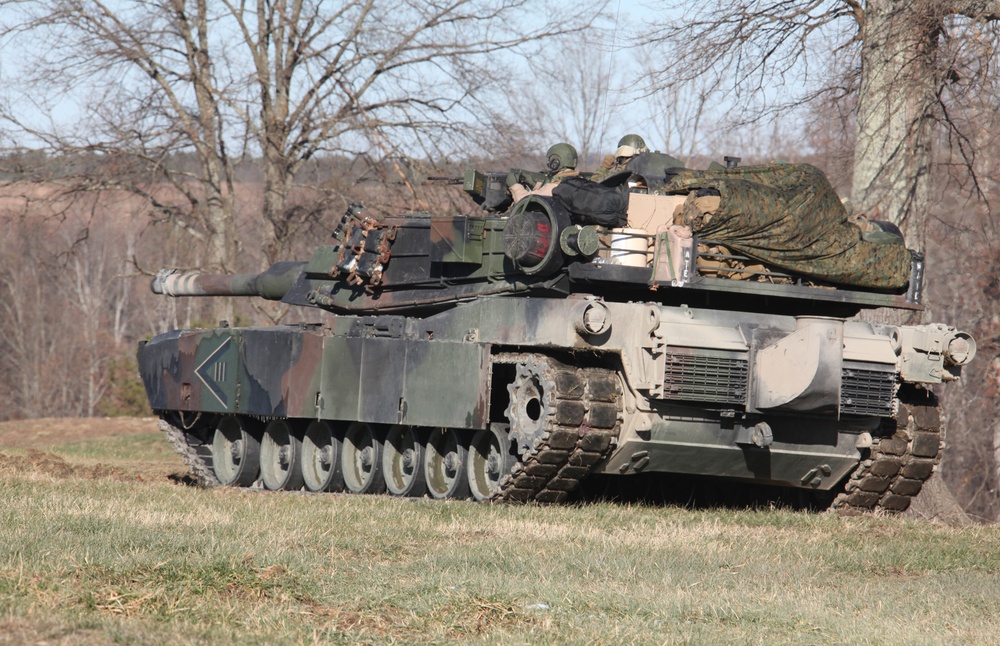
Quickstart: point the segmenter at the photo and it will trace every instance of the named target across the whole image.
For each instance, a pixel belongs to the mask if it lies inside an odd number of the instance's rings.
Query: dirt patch
[[[387,638],[403,641],[412,641],[406,637],[412,637],[411,628],[414,618],[413,614],[385,604],[375,607],[355,609],[351,608],[326,606],[308,600],[304,602],[307,609],[304,614],[320,619],[322,623],[338,633],[349,634],[352,638],[367,637],[367,641],[377,637],[376,641],[383,641]]]
[[[46,418],[0,422],[0,447],[22,449],[26,448],[45,449],[56,445],[113,435],[125,435],[158,432],[157,419],[153,417],[136,418],[132,417],[96,418]]]
[[[96,463],[92,460],[61,456],[63,446],[114,437],[159,434],[156,417],[98,417],[94,418],[50,418],[19,420],[0,422],[0,474],[15,475],[30,475],[60,479],[66,478],[95,479],[135,482],[140,481],[150,482],[169,477],[180,465],[177,458],[162,459],[148,456],[133,456],[126,458],[108,458]]]
[[[123,482],[129,482],[144,481],[141,474],[119,467],[101,464],[91,465],[83,465],[71,464],[58,455],[43,452],[33,449],[29,449],[26,455],[8,455],[0,452],[0,474],[23,474],[27,473],[43,475],[58,479],[72,478],[98,480],[111,480]]]
[[[50,646],[63,645],[85,646],[111,643],[110,637],[100,630],[79,628],[69,629],[42,622],[33,622],[25,619],[11,618],[0,622],[0,644],[22,645],[27,644],[45,644]]]

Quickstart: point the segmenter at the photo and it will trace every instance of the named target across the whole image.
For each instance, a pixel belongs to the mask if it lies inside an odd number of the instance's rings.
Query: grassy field
[[[676,508],[597,504],[567,507],[493,506],[336,495],[270,494],[236,490],[203,490],[174,484],[167,476],[184,470],[146,420],[115,431],[48,435],[34,445],[7,422],[0,430],[0,642],[61,644],[148,643],[527,643],[869,643],[873,644],[1000,643],[1000,529],[991,525],[956,529],[891,518],[842,518],[828,514],[726,510],[692,511]]]

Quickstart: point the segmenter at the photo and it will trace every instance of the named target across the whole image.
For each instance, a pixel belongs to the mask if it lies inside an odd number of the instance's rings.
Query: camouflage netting
[[[782,269],[825,281],[881,289],[901,289],[907,284],[910,272],[911,254],[903,244],[877,243],[863,239],[860,229],[848,221],[848,213],[823,173],[809,164],[768,164],[731,169],[699,171],[682,170],[667,185],[665,191],[674,193],[691,191],[691,197],[683,205],[683,219],[700,238],[715,241],[737,252]],[[716,189],[720,196],[719,205],[705,213],[704,200],[695,199],[697,189]]]

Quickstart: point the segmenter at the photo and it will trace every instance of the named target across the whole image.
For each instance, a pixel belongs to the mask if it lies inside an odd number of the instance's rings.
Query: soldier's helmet
[[[567,143],[559,143],[550,147],[546,153],[547,161],[547,167],[551,173],[557,172],[563,169],[575,169],[578,163],[578,155],[576,149],[571,145]]]
[[[614,156],[617,158],[626,157],[632,157],[638,154],[649,152],[648,147],[642,137],[636,134],[627,134],[621,138]]]

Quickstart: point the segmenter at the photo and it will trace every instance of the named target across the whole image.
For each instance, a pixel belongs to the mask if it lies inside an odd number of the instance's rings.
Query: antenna
[[[615,24],[612,36],[611,50],[608,57],[607,68],[608,87],[604,93],[603,102],[601,113],[601,127],[599,139],[597,143],[598,147],[602,146],[605,140],[608,121],[608,115],[607,106],[610,87],[611,70],[613,69],[613,62],[617,49],[617,36],[620,22],[621,4],[621,0],[618,0],[615,19]],[[599,152],[598,159],[601,158]]]

